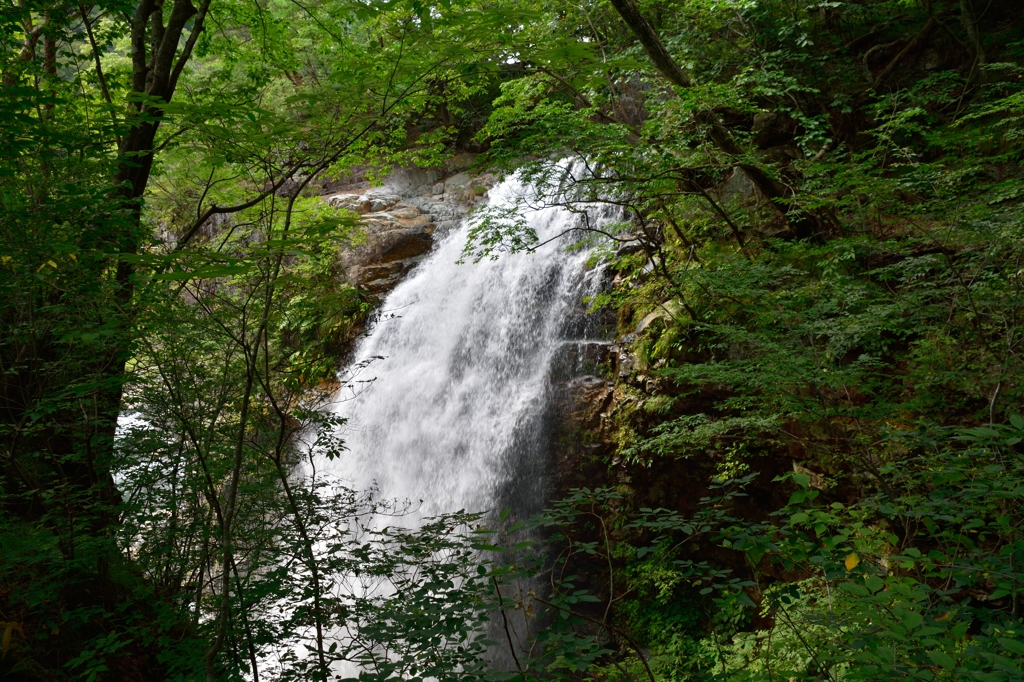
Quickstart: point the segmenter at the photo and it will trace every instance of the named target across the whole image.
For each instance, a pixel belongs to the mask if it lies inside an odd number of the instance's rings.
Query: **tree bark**
[[[633,0],[611,0],[613,6],[638,39],[651,60],[662,74],[671,82],[681,88],[691,88],[691,82],[665,47],[659,36],[653,27],[639,10]]]
[[[971,0],[960,0],[961,12],[961,21],[968,36],[969,42],[975,54],[975,59],[972,69],[972,75],[975,71],[979,71],[979,80],[985,81],[986,73],[982,68],[986,63],[987,59],[978,25],[979,21],[974,11]]]

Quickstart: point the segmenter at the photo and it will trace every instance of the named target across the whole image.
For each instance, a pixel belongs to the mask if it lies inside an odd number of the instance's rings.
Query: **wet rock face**
[[[558,499],[571,488],[590,484],[592,469],[604,470],[616,449],[611,413],[614,409],[616,398],[613,384],[598,374],[613,364],[617,348],[609,341],[592,339],[565,343],[553,357],[551,377],[554,459],[548,499]]]
[[[569,382],[566,386],[567,400],[565,404],[566,410],[564,416],[571,427],[578,429],[584,429],[592,433],[602,431],[603,423],[614,398],[613,388],[602,378],[592,375],[584,375]]]
[[[444,170],[411,168],[397,170],[386,179],[381,187],[370,187],[366,181],[356,181],[346,186],[324,187],[331,192],[323,198],[331,206],[360,214],[365,239],[362,243],[341,249],[339,261],[345,280],[381,297],[398,284],[406,274],[430,252],[436,237],[457,226],[472,206],[486,200],[487,192],[497,181],[490,173],[474,177],[464,170],[473,160],[473,156],[463,154],[452,160]]]
[[[626,472],[620,466],[614,471],[608,467],[616,452],[616,436],[612,417],[619,399],[614,386],[602,377],[590,373],[556,384],[553,406],[554,458],[547,499],[559,499],[574,488],[594,485],[594,481],[621,482],[619,475]]]

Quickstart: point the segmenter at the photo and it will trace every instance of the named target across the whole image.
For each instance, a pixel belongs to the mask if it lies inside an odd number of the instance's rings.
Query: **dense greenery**
[[[2,290],[0,518],[0,674],[13,679],[396,679],[566,678],[680,680],[1021,679],[1024,655],[1022,614],[1024,485],[1021,168],[1024,110],[1024,15],[1016,0],[652,0],[556,4],[226,0],[83,4],[30,0],[3,5],[0,101],[0,286]],[[372,310],[372,299],[340,277],[336,251],[363,238],[355,215],[320,202],[320,187],[359,165],[383,176],[394,164],[433,166],[466,147],[484,151],[476,163],[531,179],[545,202],[579,212],[578,232],[617,273],[614,286],[591,303],[617,312],[624,362],[606,368],[615,406],[580,466],[587,478],[540,517],[519,521],[455,512],[412,530],[401,526],[402,506],[343,486],[314,467],[343,448],[326,405],[343,352]],[[465,261],[531,248],[536,239],[514,215],[479,212]],[[618,206],[621,221],[596,229],[586,210],[600,203]]]
[[[580,61],[571,76],[542,73],[506,84],[486,128],[495,163],[517,165],[526,149],[549,148],[551,158],[577,158],[588,170],[566,175],[564,162],[532,161],[525,170],[555,203],[615,202],[629,217],[609,235],[638,253],[617,258],[620,285],[596,305],[615,305],[623,332],[632,331],[636,365],[621,373],[614,435],[618,456],[636,484],[618,487],[619,503],[605,498],[604,526],[614,527],[601,589],[614,620],[644,638],[655,674],[677,679],[1018,679],[1021,653],[1020,492],[1020,220],[1015,188],[1020,187],[1020,9],[991,4],[983,37],[969,3],[831,3],[810,7],[786,2],[692,3],[652,6],[647,13],[685,74],[657,62],[660,46],[642,43],[664,78],[636,78],[634,35],[610,28],[590,34],[601,46],[600,66]],[[531,244],[515,223],[490,215],[480,222],[473,256]],[[652,549],[637,528],[651,502],[683,515],[655,523],[662,535]],[[642,675],[639,658],[625,647],[626,661],[597,673],[615,678]],[[714,492],[694,506],[694,476]],[[686,482],[683,490],[655,492],[664,479]],[[643,111],[629,108],[641,96]]]

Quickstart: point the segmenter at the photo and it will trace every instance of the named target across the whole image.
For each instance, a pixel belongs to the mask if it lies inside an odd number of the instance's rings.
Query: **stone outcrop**
[[[435,239],[457,226],[474,205],[486,200],[487,192],[496,182],[491,174],[473,175],[466,170],[473,161],[472,155],[463,154],[452,159],[444,169],[400,168],[386,178],[381,186],[373,187],[359,176],[347,185],[326,185],[324,200],[331,206],[359,214],[364,239],[352,246],[343,247],[339,255],[341,270],[346,281],[381,297],[389,291],[430,252]]]

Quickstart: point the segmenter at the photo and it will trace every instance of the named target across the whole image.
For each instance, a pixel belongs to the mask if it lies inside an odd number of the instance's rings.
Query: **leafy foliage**
[[[539,7],[513,2],[191,2],[77,5],[30,0],[1,12],[0,288],[3,298],[0,500],[0,673],[19,679],[289,678],[438,679],[1020,679],[1021,662],[1021,315],[1021,27],[1017,3],[865,1],[802,5],[782,0],[595,2]],[[402,522],[403,507],[346,488],[314,467],[342,447],[324,402],[335,388],[337,362],[372,310],[372,301],[340,276],[335,252],[362,239],[357,217],[322,203],[316,194],[358,165],[374,181],[396,164],[440,165],[449,153],[471,146],[494,171],[517,172],[536,189],[529,207],[558,204],[577,214],[572,230],[601,244],[619,277],[594,303],[615,306],[629,366],[618,367],[613,450],[599,472],[617,484],[576,489],[538,518],[511,524],[461,512],[420,523]],[[519,210],[477,214],[467,261],[536,246]],[[598,230],[589,217],[603,205],[619,219]]]

